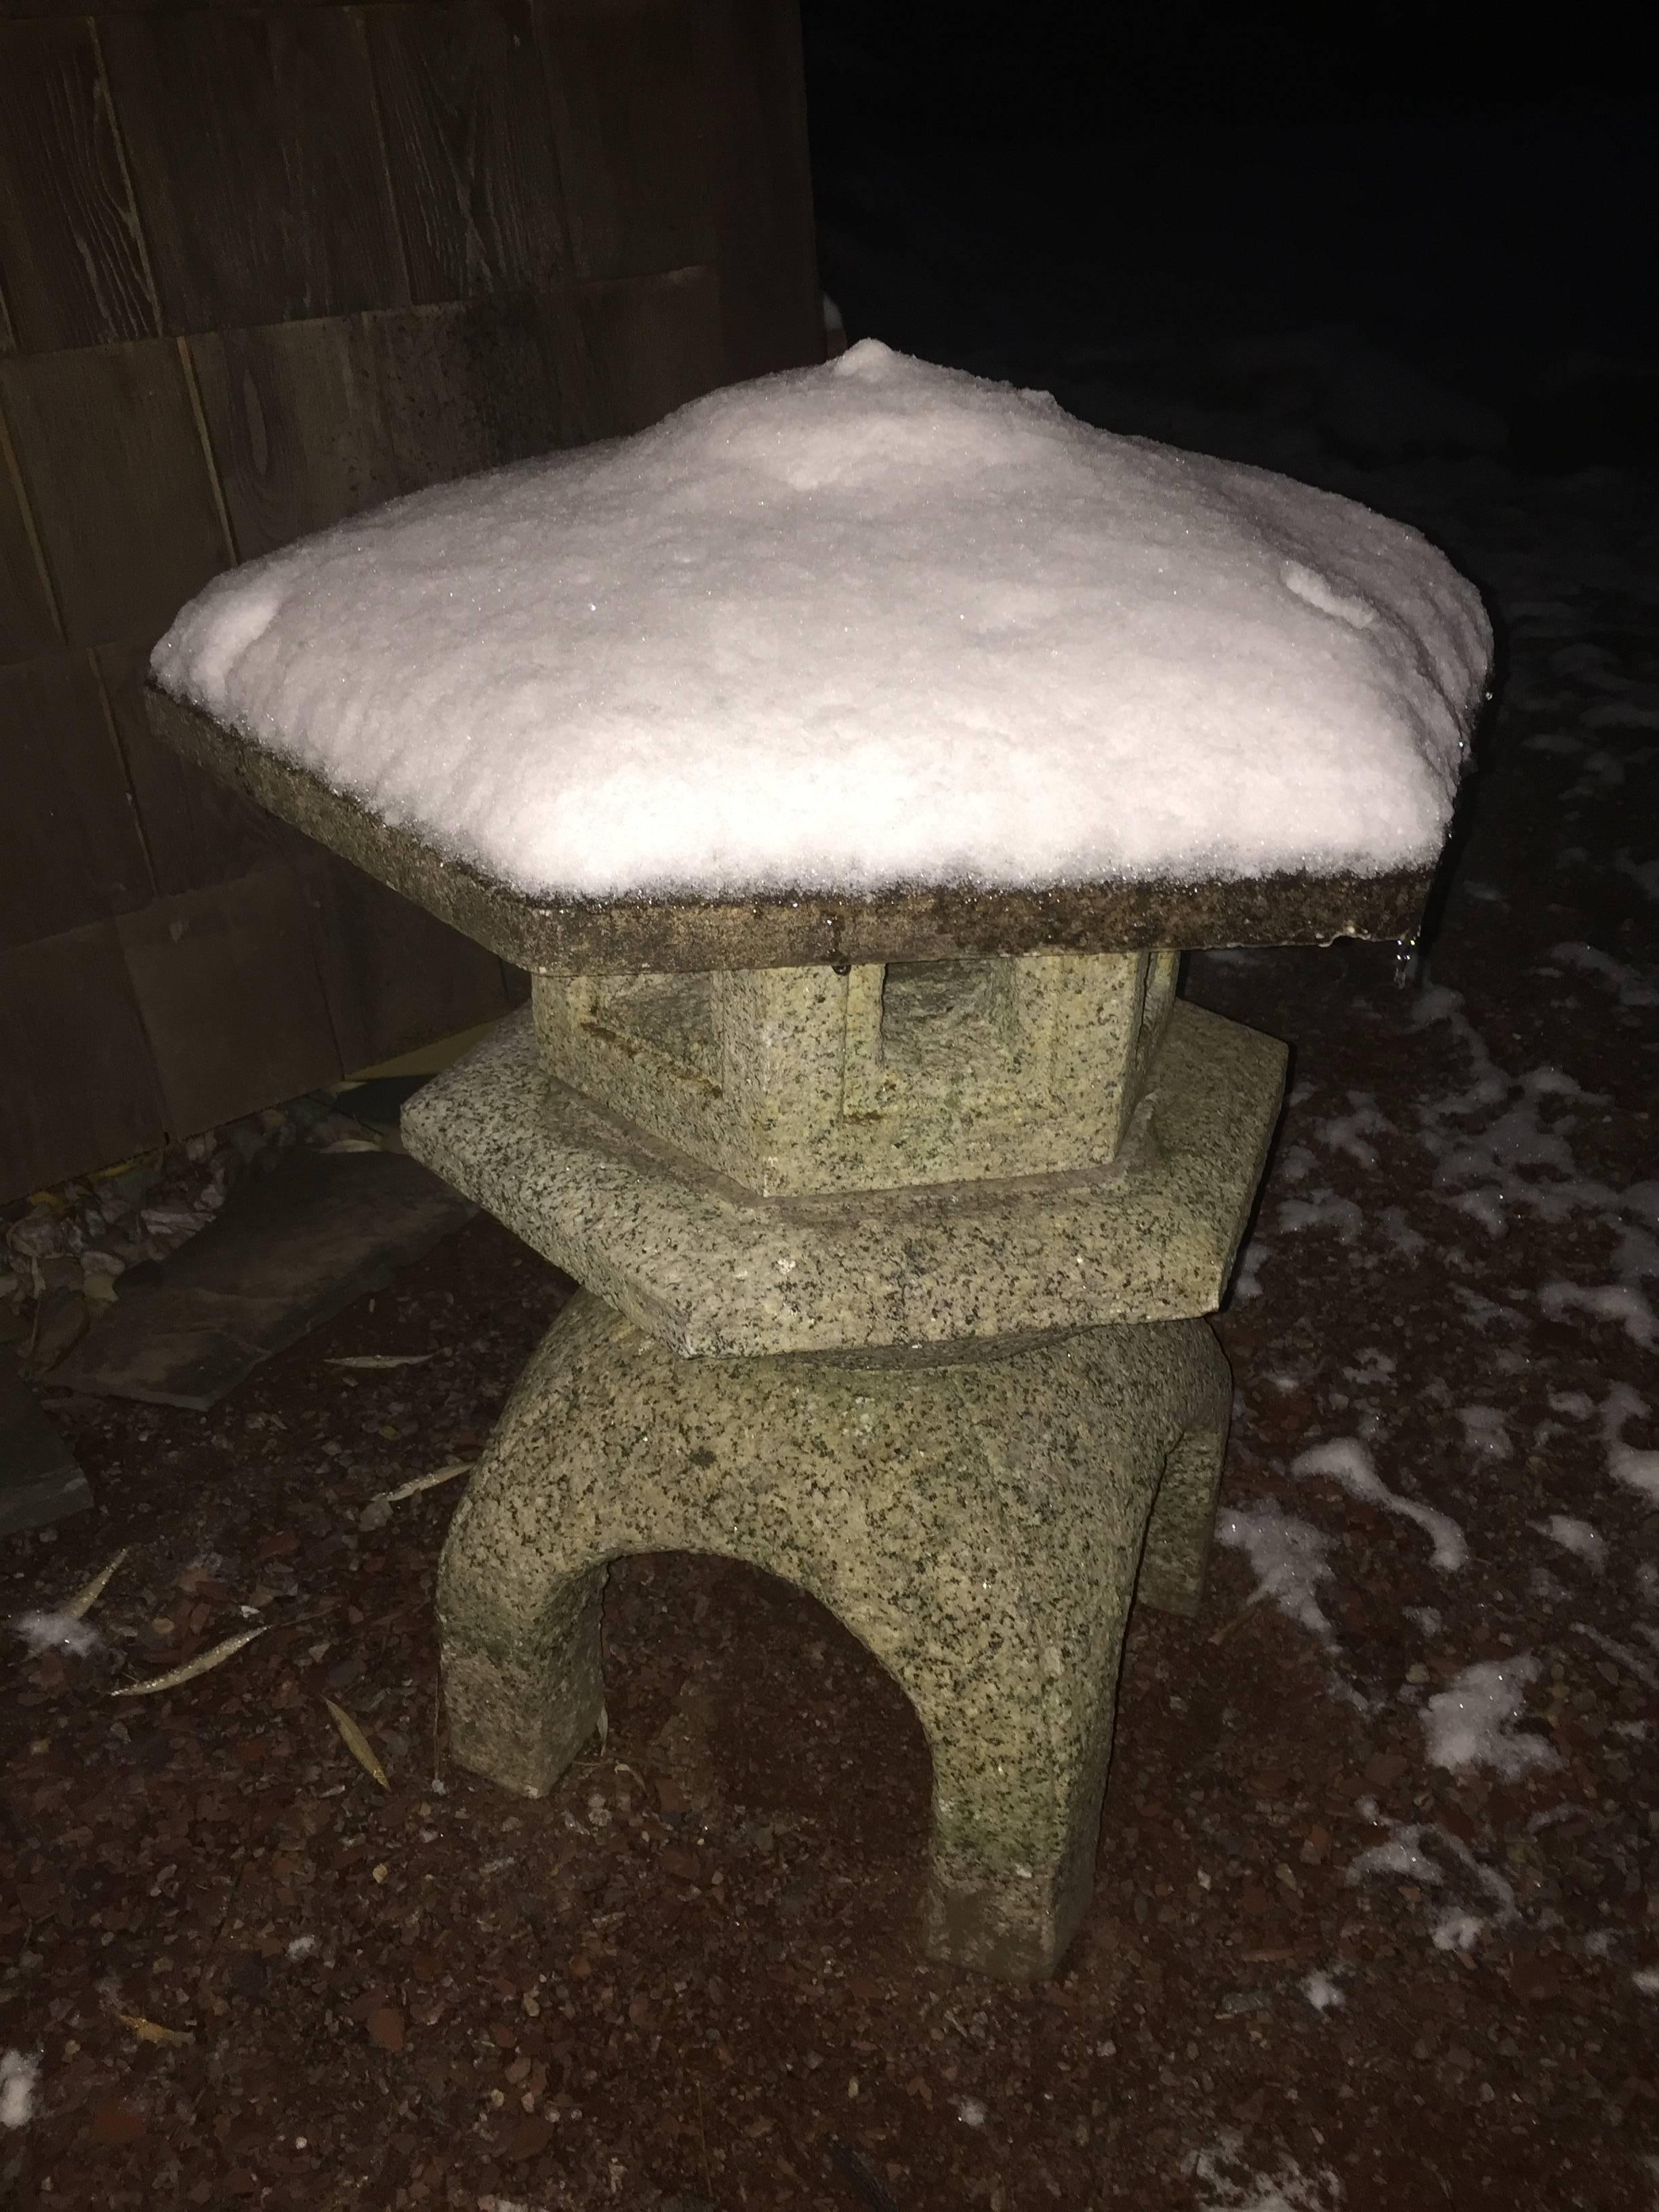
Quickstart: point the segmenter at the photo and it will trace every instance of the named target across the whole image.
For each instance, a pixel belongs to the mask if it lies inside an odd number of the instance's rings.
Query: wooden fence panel
[[[416,303],[548,286],[568,273],[570,258],[561,178],[528,0],[482,5],[380,5],[367,11],[367,28],[384,125],[391,184]]]
[[[0,1083],[0,1192],[17,1196],[89,1169],[116,1162],[155,1142],[167,1123],[116,922],[104,921],[0,951],[0,1038],[5,1041],[9,1079]]]
[[[46,580],[23,504],[21,491],[0,436],[0,664],[21,659],[58,647],[61,637]]]
[[[32,509],[68,638],[74,644],[92,644],[133,633],[159,635],[173,612],[230,559],[181,357],[172,341],[155,340],[53,355],[21,356],[0,363],[0,397],[15,445],[20,476]]]
[[[820,357],[793,0],[9,0],[0,27],[0,1199],[319,1083],[499,1012],[523,979],[154,744],[137,690],[155,636],[213,573],[394,495],[476,470],[639,428],[734,376]]]
[[[720,270],[727,378],[736,381],[823,358],[822,308],[817,282],[799,18],[796,10],[769,0],[711,0],[703,18],[709,79],[721,88],[726,125],[712,159],[717,198],[714,256]]]
[[[508,1011],[500,963],[480,947],[343,860],[313,847],[305,869],[319,923],[322,982],[344,1069],[371,1066],[440,1036],[455,1033]]]
[[[564,174],[567,209],[578,271],[599,278],[651,274],[714,258],[714,185],[712,139],[714,123],[697,10],[676,0],[537,0],[537,15]]]
[[[642,428],[725,380],[720,283],[714,270],[694,266],[657,276],[582,286],[574,303],[580,365],[574,381],[576,414],[572,434],[579,441],[623,434]]]
[[[168,331],[185,332],[404,303],[408,296],[360,23],[351,9],[289,8],[124,15],[104,23],[104,49]]]
[[[146,637],[100,647],[94,657],[120,748],[156,894],[166,895],[222,883],[277,859],[293,861],[308,842],[263,810],[189,763],[152,735],[143,710],[141,692],[153,641]]]
[[[334,318],[202,334],[188,342],[209,434],[237,551],[244,558],[256,556],[393,495],[403,488],[396,478],[378,390],[365,371],[351,319]]]
[[[155,336],[160,326],[91,22],[82,20],[0,26],[0,260],[18,345],[33,352]]]
[[[0,758],[5,762],[5,806],[12,823],[12,865],[0,870],[0,944],[16,945],[43,934],[54,935],[147,903],[155,891],[120,755],[110,726],[99,681],[88,654],[62,653],[0,669]]]
[[[201,1130],[343,1074],[319,970],[313,910],[299,870],[278,863],[221,884],[174,895],[121,918],[117,926],[150,1047],[169,1127]]]

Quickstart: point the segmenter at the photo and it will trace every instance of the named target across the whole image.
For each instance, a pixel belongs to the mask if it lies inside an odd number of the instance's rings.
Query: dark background
[[[1231,416],[1203,442],[1250,446],[1255,428],[1295,419],[1351,459],[1393,460],[1422,453],[1497,452],[1526,469],[1570,469],[1655,453],[1659,119],[1634,43],[1583,9],[1492,26],[1456,9],[1242,10],[1186,4],[1077,14],[1054,7],[896,8],[882,0],[803,0],[803,28],[822,276],[849,330],[988,374],[1038,378],[1079,413],[1122,428],[1191,434],[1182,407]]]

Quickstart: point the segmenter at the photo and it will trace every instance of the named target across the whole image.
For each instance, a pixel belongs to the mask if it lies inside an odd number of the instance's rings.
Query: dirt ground
[[[201,1414],[42,1394],[89,1474],[97,1508],[0,1553],[0,1614],[60,1604],[122,1545],[133,1548],[90,1616],[102,1640],[84,1656],[6,1642],[0,2047],[17,2054],[1,2104],[0,2197],[31,2207],[694,2208],[1249,2207],[1258,2212],[1651,2206],[1659,2171],[1658,1967],[1659,1432],[1638,1393],[1653,1386],[1656,820],[1659,704],[1647,489],[1607,476],[1527,486],[1487,465],[1374,483],[1375,503],[1425,517],[1486,586],[1504,620],[1504,698],[1429,966],[1397,988],[1391,947],[1194,960],[1189,994],[1292,1042],[1293,1087],[1253,1238],[1220,1332],[1239,1391],[1209,1599],[1196,1623],[1139,1613],[1127,1646],[1093,1907],[1054,1982],[1009,1990],[923,1961],[912,1936],[929,1796],[927,1747],[897,1688],[833,1620],[792,1589],[713,1558],[637,1557],[612,1572],[605,1620],[609,1727],[545,1802],[518,1803],[455,1768],[443,1739],[430,1592],[454,1485],[362,1517],[374,1494],[477,1449],[519,1367],[570,1286],[483,1219]],[[1517,1705],[1473,1761],[1436,1764],[1432,1699],[1480,1662],[1504,1663]],[[109,1692],[258,1622],[264,1635],[172,1692],[112,1702]],[[1306,1573],[1256,1601],[1250,1540],[1291,1528]],[[380,1789],[343,1741],[325,1698],[361,1723],[391,1781]],[[383,1370],[328,1364],[368,1353],[422,1355]]]

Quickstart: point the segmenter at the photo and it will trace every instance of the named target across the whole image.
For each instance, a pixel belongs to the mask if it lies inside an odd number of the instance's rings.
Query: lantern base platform
[[[1122,1640],[1132,1597],[1190,1613],[1200,1597],[1230,1404],[1229,1371],[1208,1327],[1196,1319],[1085,1329],[1018,1348],[958,1340],[927,1359],[680,1358],[592,1296],[577,1294],[526,1368],[458,1510],[443,1555],[438,1597],[446,1697],[454,1753],[465,1766],[526,1796],[549,1791],[592,1733],[601,1711],[599,1606],[609,1561],[642,1550],[706,1551],[750,1563],[808,1590],[867,1646],[909,1696],[933,1753],[933,1823],[923,1928],[928,1953],[973,1971],[1023,1981],[1054,1970],[1090,1899]]]

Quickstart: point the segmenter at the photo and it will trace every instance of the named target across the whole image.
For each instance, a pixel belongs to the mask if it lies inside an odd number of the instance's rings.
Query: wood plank
[[[169,340],[151,340],[100,349],[0,361],[0,401],[10,426],[19,466],[70,643],[91,644],[125,635],[159,634],[183,603],[229,559],[178,349]]]
[[[149,866],[119,750],[113,741],[96,676],[88,654],[59,654],[0,669],[0,750],[7,801],[0,838],[0,944],[13,945],[60,933],[145,903],[154,894]]]
[[[125,1284],[113,1310],[53,1373],[55,1387],[205,1410],[260,1364],[359,1298],[386,1286],[396,1273],[469,1220],[477,1208],[410,1158],[380,1151],[331,1157],[311,1152],[289,1154],[272,1171],[238,1186],[218,1218],[142,1282]]]
[[[225,882],[276,860],[290,860],[306,846],[301,836],[158,741],[149,729],[141,698],[152,640],[119,641],[97,648],[94,656],[125,761],[126,775],[147,850],[155,893],[166,895]]]
[[[230,882],[161,899],[117,924],[152,1050],[169,1127],[174,1135],[190,1134],[338,1078],[343,1073],[318,969],[313,917],[297,872],[277,864]]]
[[[3,424],[0,422],[0,663],[21,659],[58,647],[61,639],[47,585],[27,521],[21,486],[9,462]]]
[[[624,434],[643,428],[726,380],[720,282],[712,268],[694,267],[656,276],[581,286],[574,301],[549,301],[549,313],[573,313],[579,369],[572,383],[568,415],[571,434],[578,441]]]
[[[552,282],[568,271],[569,252],[552,129],[528,0],[484,0],[484,4],[376,6],[366,11],[369,47],[380,104],[392,191],[416,301],[439,302],[495,290],[521,290]]]
[[[707,55],[696,8],[681,0],[535,0],[576,270],[588,278],[650,274],[714,259],[716,213],[708,134],[710,93],[706,79]]]
[[[541,295],[502,295],[449,306],[202,335],[190,342],[210,437],[239,550],[246,557],[270,550],[392,496],[571,441],[589,379],[572,350],[574,315],[550,318]]]
[[[400,489],[411,489],[526,457],[568,441],[565,394],[570,368],[553,344],[539,295],[498,295],[447,307],[368,318],[364,335],[366,355],[379,392]]]
[[[817,270],[799,11],[775,0],[712,0],[700,18],[708,45],[706,76],[711,89],[717,240],[728,380],[739,380],[824,359],[824,339]]]
[[[161,1139],[166,1121],[137,1007],[114,922],[104,922],[0,951],[0,1062],[8,1073],[0,1087],[0,1203],[129,1156]]]
[[[393,495],[400,489],[378,387],[366,371],[360,319],[341,317],[204,334],[189,340],[208,435],[240,556],[252,558]]]
[[[348,864],[314,847],[306,873],[321,924],[322,972],[343,1064],[348,1071],[366,1067],[507,1012],[500,962],[490,952]]]
[[[104,52],[168,331],[185,332],[406,303],[407,288],[377,128],[366,50],[352,10],[283,8],[123,15],[102,20]]]
[[[154,336],[160,325],[144,264],[136,213],[115,138],[108,98],[89,18],[0,26],[0,257],[17,343],[23,350],[40,351]]]

